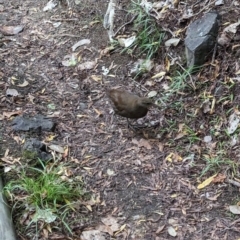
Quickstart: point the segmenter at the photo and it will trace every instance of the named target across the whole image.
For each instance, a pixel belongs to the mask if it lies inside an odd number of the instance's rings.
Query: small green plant
[[[205,155],[204,160],[206,164],[205,168],[202,171],[200,177],[204,176],[207,172],[210,172],[215,173],[219,171],[223,166],[227,166],[234,172],[232,173],[236,173],[236,169],[237,167],[235,162],[229,159],[224,158],[221,154],[218,156],[206,156]]]
[[[156,23],[155,21],[146,10],[143,9],[139,1],[137,2],[132,1],[132,5],[130,10],[128,11],[132,14],[137,16],[134,22],[134,29],[136,33],[136,41],[129,47],[124,50],[128,51],[130,49],[136,49],[134,48],[140,49],[136,56],[139,56],[145,54],[147,59],[151,59],[158,51],[162,43],[163,37],[164,37],[164,33]]]
[[[177,109],[183,109],[183,106],[181,101],[182,95],[182,93],[186,90],[187,86],[189,88],[193,88],[194,83],[192,83],[191,75],[190,75],[193,68],[187,68],[189,69],[184,69],[183,72],[181,72],[177,70],[175,72],[176,75],[173,76],[170,81],[171,81],[167,89],[158,100],[164,107],[164,105],[169,107],[171,108],[175,108],[177,102],[177,104],[182,107]],[[171,98],[175,98],[177,97],[175,96],[180,96],[180,98],[178,97],[177,100],[172,101],[174,100]]]
[[[32,150],[33,151],[28,150],[24,150],[22,153],[22,158],[24,159],[33,160],[37,158],[38,154],[36,151]]]
[[[24,167],[17,171],[17,179],[8,182],[4,188],[4,192],[7,198],[17,203],[18,208],[23,208],[30,207],[35,214],[31,222],[36,222],[40,220],[50,223],[54,221],[57,217],[59,219],[67,226],[63,218],[62,213],[67,212],[73,209],[72,203],[83,198],[84,194],[83,187],[83,183],[77,180],[71,181],[64,176],[63,173],[67,169],[62,163],[57,166],[54,164],[47,164],[46,167],[40,159],[39,161],[41,168],[33,167]]]
[[[190,144],[192,144],[200,140],[200,138],[198,137],[196,132],[185,124],[184,127],[185,131],[187,135],[188,141],[189,139]]]

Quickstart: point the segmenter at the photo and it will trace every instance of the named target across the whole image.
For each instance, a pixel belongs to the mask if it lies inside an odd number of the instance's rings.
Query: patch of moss
[[[39,154],[35,151],[25,150],[22,152],[22,158],[26,159],[31,160],[37,159],[38,155]]]

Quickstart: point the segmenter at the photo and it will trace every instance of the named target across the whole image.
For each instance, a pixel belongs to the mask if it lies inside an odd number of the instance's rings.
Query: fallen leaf
[[[92,75],[91,77],[94,81],[99,82],[103,79],[102,78],[101,75]]]
[[[111,229],[112,232],[115,232],[119,230],[119,224],[118,224],[116,219],[114,217],[108,216],[109,217],[103,218],[101,220],[102,222]]]
[[[115,174],[115,172],[113,170],[109,169],[107,169],[107,172],[108,176],[111,176]]]
[[[226,178],[227,177],[223,174],[221,174],[219,173],[213,180],[212,182],[215,183],[223,183]]]
[[[167,72],[169,72],[171,64],[171,63],[168,58],[169,57],[166,57],[165,62],[165,68]]]
[[[4,26],[0,27],[0,31],[5,35],[13,35],[17,34],[22,31],[24,27],[20,25],[18,26]]]
[[[217,175],[218,174],[216,174],[212,176],[207,179],[197,186],[198,189],[202,189],[209,185]]]
[[[12,116],[21,114],[23,112],[19,110],[20,111],[8,112],[3,112],[3,116],[9,118]]]
[[[24,80],[25,81],[21,84],[17,85],[19,87],[25,87],[29,85],[28,81]]]
[[[48,136],[44,139],[46,140],[44,141],[49,142],[53,140],[53,139],[57,136],[52,134]]]
[[[81,234],[80,239],[83,240],[88,240],[92,239],[99,240],[106,240],[105,233],[104,233],[99,230],[89,230],[87,231],[83,231]]]
[[[171,153],[164,159],[170,162],[172,162],[172,159],[173,153]]]
[[[157,231],[156,229],[156,234],[158,234],[162,232],[165,227],[165,225],[161,225],[163,226],[158,227]]]
[[[133,37],[130,37],[126,39],[122,38],[118,38],[118,43],[119,41],[120,46],[124,47],[128,48],[127,47],[131,46],[136,39],[136,36],[131,36]]]
[[[127,224],[125,224],[121,226],[120,229],[113,235],[116,236],[117,235],[125,229],[126,225]]]
[[[92,42],[88,39],[83,39],[79,41],[72,46],[72,51],[75,51],[78,47],[84,45],[89,44]]]
[[[148,97],[151,98],[157,95],[157,91],[152,91],[148,93]]]
[[[173,38],[171,39],[170,39],[165,42],[165,46],[168,47],[173,46],[177,46],[180,41],[180,38]]]
[[[151,145],[150,144],[147,140],[143,139],[140,139],[139,143],[138,141],[138,146],[140,147],[144,147],[149,150],[152,149]]]
[[[175,161],[173,162],[178,162],[183,160],[181,156],[180,156],[176,153],[171,153],[164,159],[167,161],[172,162]]]
[[[162,152],[163,152],[164,146],[162,143],[159,143],[158,146],[159,151]]]
[[[240,20],[237,21],[239,22],[234,23],[229,25],[228,27],[224,28],[223,32],[230,32],[235,34],[237,32],[237,28],[240,24]]]
[[[216,195],[211,197],[207,197],[207,199],[213,201],[217,201],[217,198],[222,194],[220,193]]]
[[[166,72],[161,72],[159,73],[158,73],[151,77],[153,79],[162,77],[166,75]]]
[[[94,61],[89,61],[85,62],[81,64],[78,65],[78,70],[88,70],[92,69],[96,66],[96,62]]]
[[[229,206],[230,213],[231,212],[234,214],[240,214],[240,206],[236,205],[233,205]]]
[[[177,232],[175,230],[171,225],[169,228],[168,226],[168,231],[169,235],[170,235],[174,237],[178,236],[177,235]]]
[[[174,139],[175,140],[181,139],[183,137],[187,135],[187,133],[183,132],[182,133],[178,133]]]
[[[64,153],[65,152],[63,147],[62,147],[58,145],[56,145],[52,144],[47,147],[54,151],[60,153]]]
[[[98,116],[96,117],[99,117],[103,115],[102,112],[95,108],[93,108],[95,112],[96,112]]]
[[[86,205],[86,207],[91,213],[92,211],[92,207],[90,205]]]
[[[100,23],[100,21],[98,20],[97,20],[90,22],[89,25],[92,26],[98,23]]]

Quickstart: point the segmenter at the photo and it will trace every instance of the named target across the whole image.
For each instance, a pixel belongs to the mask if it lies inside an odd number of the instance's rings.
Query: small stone
[[[212,137],[210,136],[205,136],[204,139],[205,144],[206,143],[210,143],[212,141]]]
[[[218,0],[215,2],[215,6],[217,6],[224,5],[224,1],[222,0]]]

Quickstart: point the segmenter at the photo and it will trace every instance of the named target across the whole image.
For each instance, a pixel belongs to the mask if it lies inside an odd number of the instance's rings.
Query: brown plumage
[[[114,110],[116,114],[127,118],[128,122],[128,118],[135,119],[141,118],[145,116],[151,106],[155,106],[158,107],[157,105],[153,103],[151,99],[143,97],[140,97],[125,90],[119,89],[110,89],[106,90],[108,96],[112,104]],[[129,122],[128,123],[130,126]]]

